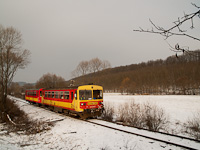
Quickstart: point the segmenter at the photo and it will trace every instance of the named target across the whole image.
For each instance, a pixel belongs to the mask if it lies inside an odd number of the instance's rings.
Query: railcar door
[[[41,103],[42,101],[42,90],[41,88],[38,92],[38,103]]]
[[[78,107],[79,109],[78,104],[77,95],[77,91],[75,91],[71,92],[72,99],[73,101],[72,100],[73,108],[76,110],[74,111],[78,111]]]
[[[74,100],[74,92],[72,90],[70,94],[71,95],[72,107],[72,108],[76,110],[76,104]]]

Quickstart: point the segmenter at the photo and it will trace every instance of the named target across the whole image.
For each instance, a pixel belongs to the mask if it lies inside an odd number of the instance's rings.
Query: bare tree
[[[103,61],[98,58],[94,58],[88,61],[81,61],[78,65],[75,70],[71,72],[71,76],[73,77],[77,77],[82,75],[82,76],[87,74],[88,73],[93,73],[106,69],[111,67],[111,65],[109,61],[105,60]]]
[[[88,74],[87,73],[89,70],[89,62],[87,61],[81,61],[77,67],[77,69],[81,74],[82,75]]]
[[[66,87],[65,79],[60,76],[58,76],[54,74],[46,73],[48,74],[43,75],[36,83],[36,88],[57,88]]]
[[[71,72],[71,77],[76,77],[80,76],[80,73],[77,68]]]
[[[12,82],[10,86],[9,85],[8,93],[17,97],[19,97],[20,94],[21,96],[22,88],[18,83]]]
[[[109,68],[111,68],[111,64],[108,60],[104,60],[103,62],[102,60],[102,68],[103,70]]]
[[[86,75],[89,71],[89,62],[87,61],[81,61],[78,65],[75,70],[71,72],[71,76],[73,77],[77,77],[81,75]]]
[[[91,72],[95,73],[96,72],[100,71],[102,68],[102,62],[99,58],[96,58],[92,59],[89,61]]]
[[[190,29],[194,29],[194,23],[193,21],[196,16],[200,18],[200,7],[193,3],[192,4],[196,9],[197,7],[197,11],[189,14],[184,14],[184,16],[180,18],[173,22],[174,24],[175,25],[167,29],[164,28],[155,24],[152,20],[149,20],[152,25],[153,26],[151,30],[144,30],[141,26],[139,30],[134,30],[132,31],[140,32],[151,33],[158,34],[162,35],[166,39],[172,36],[184,36],[192,39],[198,41],[200,41],[200,38],[192,35],[188,34],[188,30],[186,30],[182,29],[182,25],[185,24],[190,21],[191,23]],[[176,44],[175,47],[173,47],[170,45],[171,48],[169,48],[173,51],[177,52],[190,53],[194,54],[193,51],[188,48],[183,48],[178,44]],[[177,57],[177,54],[176,55]]]
[[[17,30],[12,27],[10,27],[4,28],[4,27],[0,25],[0,80],[1,93],[0,102],[1,112],[5,114],[6,114],[6,102],[7,96],[8,86],[12,81],[18,69],[22,69],[26,67],[27,66],[29,62],[29,58],[30,52],[27,50],[22,48],[22,34]]]

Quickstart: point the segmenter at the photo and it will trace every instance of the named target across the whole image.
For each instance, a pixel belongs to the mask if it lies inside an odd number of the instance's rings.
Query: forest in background
[[[101,71],[74,78],[72,79],[75,85],[79,85],[91,83],[101,85],[104,87],[104,92],[120,92],[124,94],[174,94],[191,95],[195,95],[200,94],[200,49],[192,53],[186,53],[177,57],[178,56],[171,56],[164,60],[159,59],[159,60],[144,62],[137,64],[135,64],[106,69]],[[68,85],[71,83],[71,80],[67,81]]]
[[[71,85],[95,84],[104,86],[104,92],[116,92],[124,94],[139,94],[146,95],[150,94],[159,95],[200,95],[200,50],[196,51],[191,53],[186,53],[177,57],[177,55],[171,56],[164,60],[161,59],[144,62],[138,64],[134,64],[112,68],[109,68],[79,76],[67,81],[63,78],[54,74],[48,73],[43,75],[37,82],[33,84],[20,83],[12,83],[7,92],[18,97],[23,97],[22,93],[24,93],[26,89],[43,88],[66,88]]]

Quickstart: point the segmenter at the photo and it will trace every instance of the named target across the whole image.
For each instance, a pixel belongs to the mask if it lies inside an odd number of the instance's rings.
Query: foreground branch
[[[200,10],[197,11],[197,12],[187,15],[183,16],[181,21],[178,17],[178,20],[174,22],[175,25],[168,29],[165,29],[162,27],[155,25],[151,19],[149,19],[150,22],[153,26],[152,30],[145,30],[140,27],[140,29],[138,30],[132,30],[138,32],[143,32],[150,33],[159,34],[165,37],[166,39],[170,37],[171,36],[175,35],[182,36],[186,36],[195,40],[200,41],[200,38],[195,37],[191,35],[184,33],[188,31],[186,30],[184,30],[180,29],[180,26],[184,23],[190,19],[192,24],[190,28],[192,29],[194,28],[193,19],[194,17],[198,15],[199,17],[200,13]],[[178,30],[178,32],[174,32],[173,30],[177,28]]]
[[[180,18],[178,18],[178,20],[173,22],[175,25],[171,27],[168,29],[164,29],[164,28],[157,25],[150,19],[149,20],[152,25],[153,26],[151,30],[144,30],[144,29],[140,27],[140,29],[134,30],[132,31],[138,32],[151,33],[158,34],[162,35],[166,39],[172,36],[184,36],[192,39],[198,41],[200,41],[200,38],[198,37],[192,36],[194,35],[187,34],[187,30],[185,30],[181,29],[181,25],[189,21],[191,21],[191,24],[190,29],[194,29],[195,28],[194,25],[193,20],[195,16],[199,17],[200,19],[200,7],[199,7],[195,4],[191,4],[199,10],[195,12],[190,14],[184,14],[184,16]],[[173,51],[186,52],[192,52],[189,50],[181,48],[178,44],[173,49]]]
[[[7,113],[7,117],[12,124],[15,125],[16,125],[16,123],[12,121],[9,115]]]

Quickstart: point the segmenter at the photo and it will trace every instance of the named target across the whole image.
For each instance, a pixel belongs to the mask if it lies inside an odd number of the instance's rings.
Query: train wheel
[[[64,109],[63,112],[64,114],[69,115],[69,110]]]
[[[52,106],[51,106],[48,108],[52,111],[54,111],[54,107]]]
[[[80,119],[85,120],[89,118],[91,116],[85,113],[80,113],[78,114],[80,118]]]

